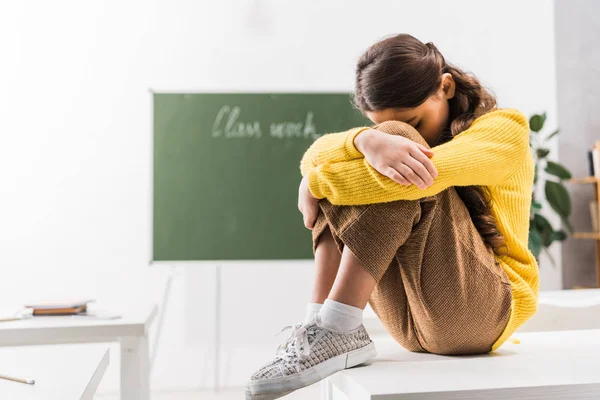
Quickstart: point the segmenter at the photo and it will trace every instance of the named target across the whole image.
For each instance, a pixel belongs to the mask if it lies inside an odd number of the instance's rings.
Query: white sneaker
[[[290,393],[296,390],[315,383],[341,370],[352,367],[373,359],[376,355],[375,347],[363,325],[347,333],[337,332],[320,327],[318,314],[312,321],[306,324],[293,326],[291,335],[283,345],[279,347],[275,359],[264,365],[252,375],[246,387],[246,400],[260,400],[275,399]]]

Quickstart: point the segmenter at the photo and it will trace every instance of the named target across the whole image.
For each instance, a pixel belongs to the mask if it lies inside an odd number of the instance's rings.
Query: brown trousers
[[[436,195],[414,201],[402,201],[356,206],[334,206],[325,199],[320,201],[320,212],[313,231],[313,249],[317,246],[319,237],[328,225],[340,252],[347,245],[377,282],[369,303],[393,338],[408,350],[451,355],[487,353],[508,323],[512,297],[511,286],[503,270],[496,260],[491,249],[487,248],[475,227],[464,204],[453,187]],[[401,135],[427,146],[422,137],[403,123],[391,121],[378,125],[377,129],[390,134]]]

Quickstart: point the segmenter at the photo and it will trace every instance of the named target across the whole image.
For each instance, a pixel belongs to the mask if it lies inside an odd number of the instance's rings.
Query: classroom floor
[[[223,391],[217,394],[212,391],[197,391],[189,392],[185,391],[177,392],[166,392],[154,391],[151,396],[152,400],[232,400],[239,400],[244,398],[244,393],[242,388],[238,389],[232,389]],[[286,400],[296,400],[319,399],[321,394],[321,388],[318,383],[311,386],[295,392],[283,398]],[[99,394],[94,397],[97,400],[119,400],[119,396],[116,394]]]

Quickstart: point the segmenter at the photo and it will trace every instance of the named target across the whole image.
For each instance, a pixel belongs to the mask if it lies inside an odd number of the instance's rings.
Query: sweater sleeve
[[[321,163],[307,171],[310,191],[317,198],[326,198],[334,205],[353,205],[379,203],[400,200],[414,200],[434,195],[451,186],[496,186],[508,179],[521,165],[526,156],[530,156],[528,121],[522,113],[514,109],[499,109],[477,118],[470,127],[448,142],[433,148],[434,155],[432,160],[438,172],[438,176],[429,188],[421,190],[414,185],[407,186],[401,185],[380,174],[362,157]]]
[[[333,162],[348,161],[353,159],[364,158],[363,154],[358,151],[354,145],[354,138],[362,131],[368,129],[368,127],[362,127],[358,128],[354,128],[344,132],[325,134],[313,142],[302,158],[300,165],[301,173],[304,176],[313,168],[319,165]]]

